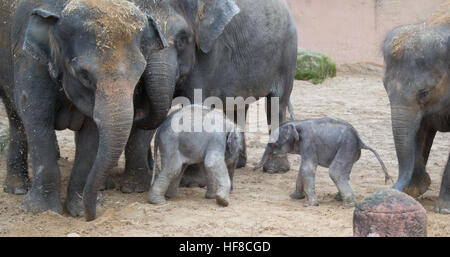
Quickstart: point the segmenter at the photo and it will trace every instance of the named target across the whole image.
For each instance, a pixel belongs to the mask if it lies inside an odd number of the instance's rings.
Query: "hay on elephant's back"
[[[426,24],[431,25],[437,25],[446,24],[450,24],[450,0],[447,0],[443,2],[438,9],[426,22]]]

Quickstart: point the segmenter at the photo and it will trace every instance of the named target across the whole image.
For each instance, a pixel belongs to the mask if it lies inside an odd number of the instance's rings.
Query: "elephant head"
[[[149,3],[150,13],[161,27],[162,32],[167,40],[169,47],[163,50],[154,52],[148,60],[149,69],[146,72],[151,85],[156,88],[163,90],[171,91],[175,85],[182,85],[183,81],[189,76],[195,66],[197,57],[202,54],[206,54],[210,52],[214,44],[223,32],[227,25],[240,10],[233,0],[156,0]],[[153,95],[154,91],[147,93],[153,98],[163,101],[168,101],[164,98],[169,94],[162,94]],[[149,120],[145,118],[139,121],[139,126],[145,126],[152,123],[152,119]],[[160,105],[158,101],[150,102],[151,105],[149,109],[158,109]],[[148,115],[142,115],[146,117],[152,118]]]
[[[439,130],[446,126],[449,127],[450,93],[450,82],[449,78],[450,64],[450,43],[449,38],[450,30],[448,24],[424,24],[403,26],[395,29],[389,33],[384,44],[384,55],[386,66],[384,85],[390,101],[391,109],[392,126],[399,167],[399,176],[394,188],[401,191],[407,187],[411,180],[415,163],[417,143],[419,137],[424,136],[418,131],[430,129]]]
[[[253,169],[258,169],[262,167],[273,155],[282,155],[288,153],[297,154],[300,152],[299,147],[301,140],[301,130],[294,125],[288,122],[282,125],[278,128],[274,130],[270,136],[269,141],[265,149],[265,151],[261,160]]]
[[[97,191],[107,175],[108,170],[117,162],[125,146],[133,123],[134,113],[133,98],[135,89],[138,83],[142,78],[147,65],[146,57],[153,52],[165,47],[165,41],[153,19],[142,12],[133,3],[122,0],[70,0],[58,11],[43,7],[33,10],[26,30],[23,50],[34,58],[42,65],[47,65],[50,76],[63,90],[67,97],[84,115],[93,118],[98,128],[99,134],[99,145],[96,160],[90,172],[85,186],[83,195],[86,219],[90,220],[95,219]],[[171,101],[165,103],[158,101],[162,109],[170,109]],[[153,113],[159,120],[155,123],[161,122],[166,113]]]

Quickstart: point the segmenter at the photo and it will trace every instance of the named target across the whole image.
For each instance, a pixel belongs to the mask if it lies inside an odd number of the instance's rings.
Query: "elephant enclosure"
[[[235,171],[235,191],[231,198],[230,206],[225,208],[217,206],[214,200],[204,199],[205,189],[197,188],[182,188],[177,198],[159,206],[147,204],[144,194],[123,194],[117,190],[103,191],[105,203],[98,213],[98,219],[87,224],[83,218],[74,218],[49,212],[37,214],[26,213],[21,207],[22,196],[15,196],[0,192],[0,236],[64,236],[68,235],[93,236],[348,236],[352,235],[353,208],[345,208],[333,198],[337,190],[328,175],[328,169],[319,167],[316,176],[316,190],[320,206],[303,208],[303,200],[291,200],[288,195],[294,190],[299,166],[299,156],[290,155],[291,169],[288,173],[276,175],[265,174],[260,170],[254,171],[249,167]],[[381,72],[368,71],[363,69],[345,69],[341,67],[336,78],[327,80],[322,84],[316,85],[306,82],[296,81],[292,96],[292,101],[298,119],[328,116],[340,118],[349,121],[359,132],[363,140],[378,151],[392,176],[397,177],[397,161],[391,127],[389,102],[383,87]],[[427,168],[432,181],[429,191],[418,200],[428,212],[428,236],[450,236],[450,215],[439,215],[432,212],[438,195],[441,179],[450,149],[450,134],[438,133],[433,146]],[[392,183],[385,185],[380,165],[373,154],[364,150],[361,158],[354,166],[350,180],[358,201],[377,190],[391,187]],[[63,159],[59,161],[63,180],[62,194],[64,199],[69,176],[74,157],[73,133],[69,131],[57,132]],[[267,133],[247,133],[248,165],[254,165],[262,155],[268,138]],[[3,159],[0,163],[0,180],[3,186],[6,172],[6,164]],[[123,157],[114,172],[121,172],[124,166]],[[1,122],[7,123],[6,115],[1,105]],[[256,115],[254,105],[249,115]]]

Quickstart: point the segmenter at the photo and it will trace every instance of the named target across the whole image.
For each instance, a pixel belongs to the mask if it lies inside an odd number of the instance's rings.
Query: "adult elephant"
[[[447,6],[442,8],[426,22],[421,24],[403,26],[395,29],[389,33],[384,45],[384,53],[386,64],[384,83],[391,104],[392,124],[396,150],[399,164],[399,176],[394,188],[405,192],[415,197],[422,195],[428,188],[430,184],[430,178],[425,169],[433,141],[437,131],[444,132],[450,132],[450,36],[449,7],[447,1]],[[450,214],[450,209],[450,157],[444,172],[438,201],[435,208],[436,212]]]
[[[279,112],[275,114],[282,123],[285,119],[286,111],[293,85],[297,48],[297,36],[295,23],[284,0],[242,0],[238,1],[230,0],[156,0],[147,2],[141,7],[147,10],[161,26],[161,29],[169,44],[168,48],[154,53],[148,65],[154,69],[154,74],[158,74],[152,82],[159,87],[170,87],[176,83],[175,97],[184,96],[194,103],[194,89],[201,89],[203,99],[212,96],[218,97],[224,104],[227,97],[253,97],[257,98],[266,97],[269,103],[267,114],[269,125],[272,117],[270,102],[272,97],[279,97]],[[272,158],[266,163],[264,170],[270,172],[283,172],[289,170],[289,163],[286,156]],[[246,156],[242,155],[240,166],[245,166]]]
[[[20,1],[4,0],[1,5],[2,19],[0,26],[0,55],[2,62],[0,66],[1,95],[8,113],[11,137],[5,190],[12,193],[24,193],[27,189],[27,150],[31,156],[33,172],[31,187],[23,200],[24,207],[31,211],[53,210],[61,214],[60,191],[60,172],[57,164],[55,144],[55,130],[70,129],[76,131],[76,150],[74,167],[71,174],[65,206],[72,215],[80,215],[84,213],[87,220],[95,219],[97,194],[100,185],[104,182],[110,168],[115,165],[126,145],[132,129],[133,121],[140,122],[144,128],[155,129],[165,117],[171,105],[174,87],[159,88],[152,85],[152,75],[147,63],[153,52],[167,46],[154,20],[129,1],[119,0],[24,0]],[[136,112],[132,102],[137,99],[145,105],[145,114],[150,115],[152,120]]]

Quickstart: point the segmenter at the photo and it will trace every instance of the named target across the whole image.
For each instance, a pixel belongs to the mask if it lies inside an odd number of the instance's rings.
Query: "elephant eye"
[[[80,74],[81,77],[86,80],[89,80],[89,75],[87,70],[83,69],[81,69]]]
[[[427,99],[431,94],[431,90],[427,89],[423,89],[425,90],[420,90],[417,94],[416,98],[418,102],[423,103],[424,103],[428,100]]]
[[[426,67],[426,63],[425,58],[421,58],[423,57],[416,59],[416,65],[420,67]]]
[[[79,74],[80,82],[86,87],[90,89],[94,89],[94,82],[91,75],[90,74],[88,70],[81,68],[78,73]]]
[[[175,41],[175,46],[177,49],[178,50],[183,50],[186,46],[187,45],[189,40],[187,35],[183,33],[181,33],[183,34],[179,36]]]

